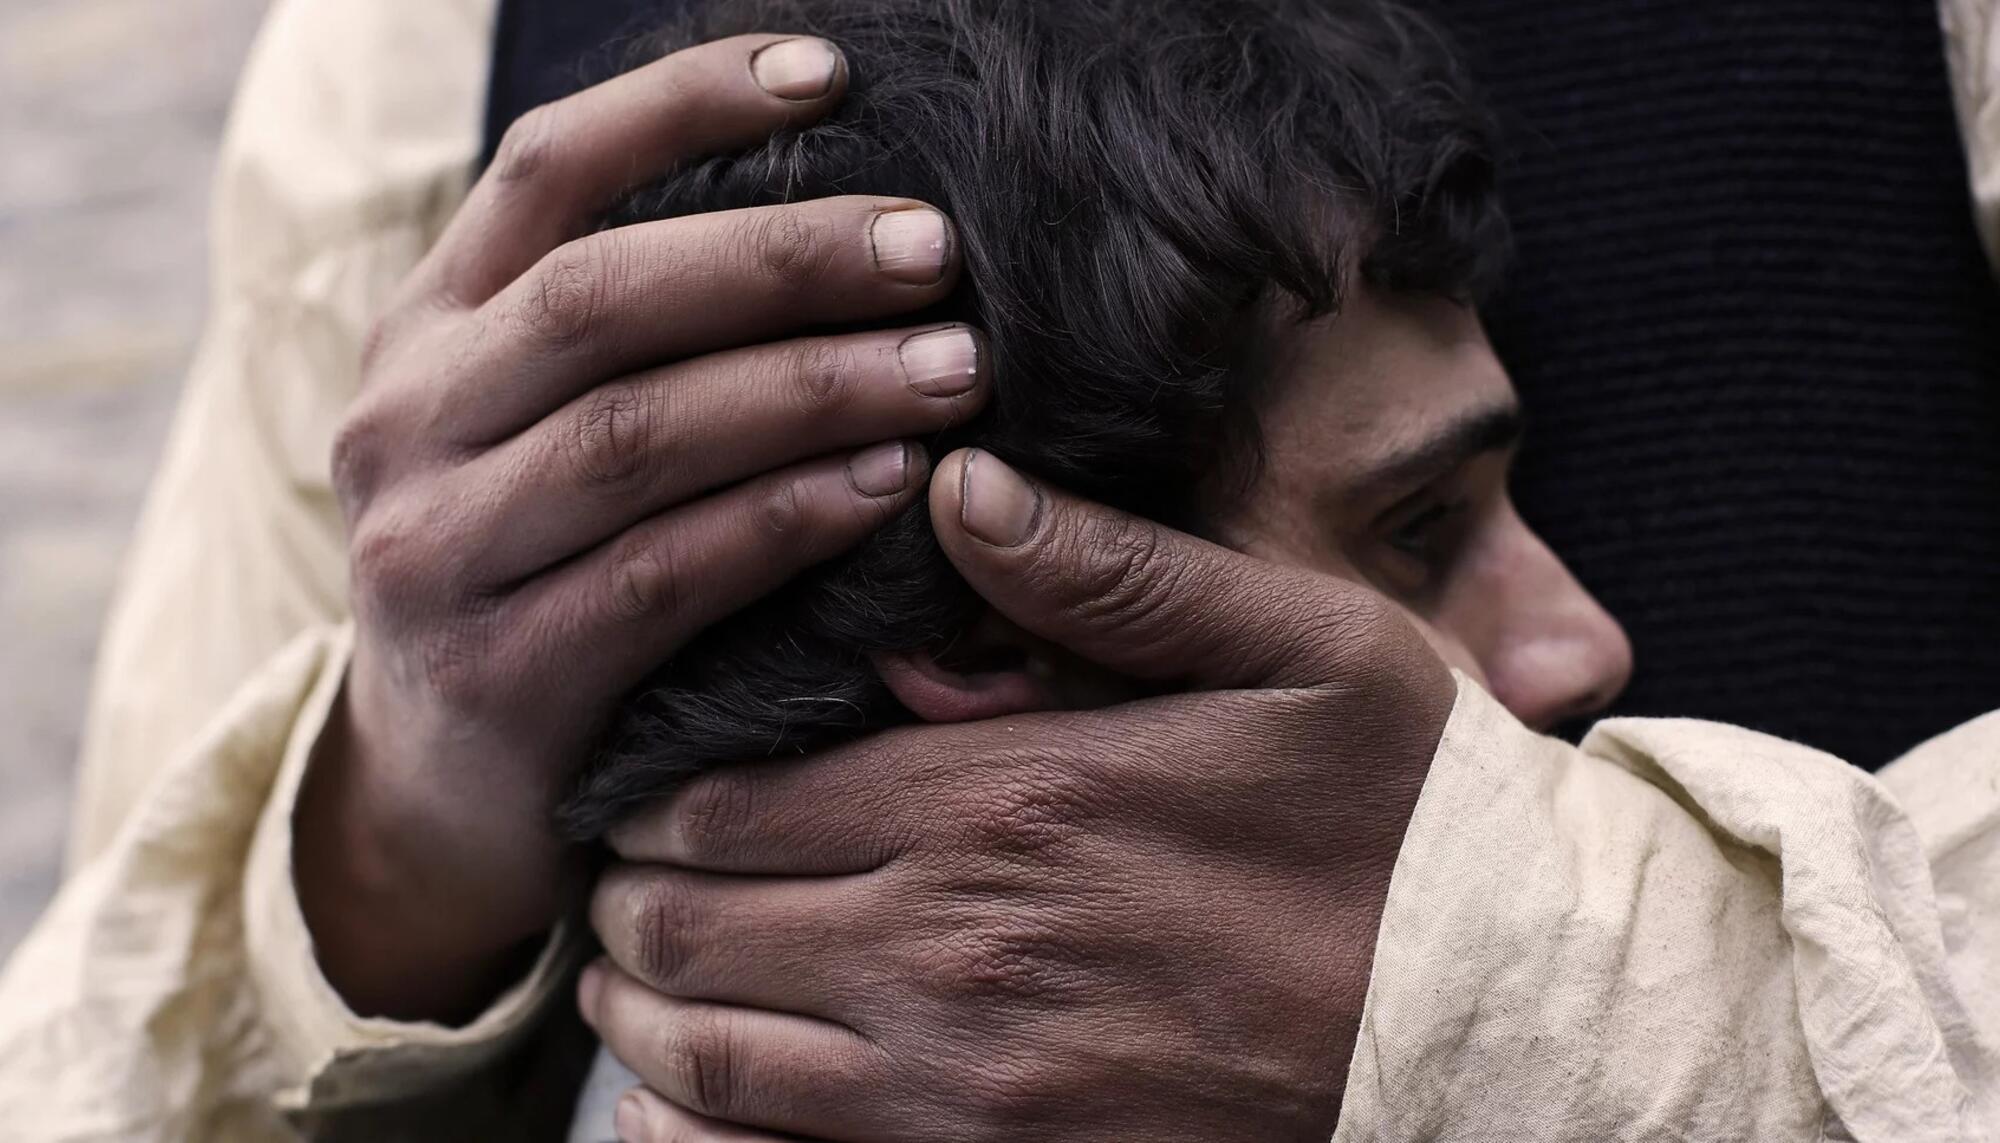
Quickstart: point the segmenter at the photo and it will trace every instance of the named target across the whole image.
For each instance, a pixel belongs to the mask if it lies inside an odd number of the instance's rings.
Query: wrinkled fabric
[[[525,1034],[568,970],[569,940],[553,939],[532,971],[472,1024],[456,1029],[354,1016],[319,972],[291,878],[289,813],[315,741],[339,689],[351,639],[347,628],[310,630],[279,652],[161,772],[104,852],[72,876],[0,978],[0,1138],[38,1140],[260,1140],[289,1138],[306,1125],[334,1134],[346,1109],[410,1100],[409,1125],[464,1125],[512,1118],[507,1090],[483,1090],[477,1075]],[[419,1097],[449,1087],[461,1096],[442,1118]]]
[[[522,1075],[521,1050],[589,1051],[557,1042],[545,1015],[563,1000],[575,943],[559,932],[525,979],[465,1028],[360,1019],[345,1007],[318,969],[290,876],[291,806],[346,667],[345,553],[326,463],[333,426],[359,386],[359,347],[370,320],[456,208],[478,147],[494,0],[277,0],[246,73],[217,178],[211,317],[107,627],[86,737],[68,883],[0,977],[0,1136],[30,1140],[513,1137],[535,1118],[526,1104],[574,1094]],[[1474,685],[1462,691],[1395,871],[1339,1139],[1555,1139],[1954,1140],[1995,1138],[2000,965],[2000,713],[1949,732],[1872,778],[1806,748],[1709,723],[1605,723],[1579,748],[1531,734]],[[1994,0],[1943,0],[1952,72],[1983,232],[2000,255],[2000,48]]]
[[[1941,15],[1955,104],[1961,132],[1967,144],[1968,165],[1978,223],[1988,257],[2000,266],[2000,5],[1991,0],[1941,0]]]
[[[431,0],[409,5],[377,0],[278,0],[253,48],[224,139],[212,210],[210,315],[107,622],[89,711],[70,855],[73,869],[102,851],[170,754],[191,740],[234,691],[304,629],[342,622],[347,609],[344,533],[330,483],[328,458],[339,417],[359,389],[359,347],[371,319],[442,229],[464,192],[476,155],[495,0]]]
[[[2000,891],[2000,717],[1989,716],[1896,762],[1878,780],[1824,753],[1745,730],[1694,721],[1618,720],[1601,723],[1578,749],[1528,731],[1479,688],[1465,681],[1394,873],[1338,1140],[1653,1139],[1958,1141],[2000,1139],[2000,1010],[1992,1002],[2000,962],[1990,926]]]

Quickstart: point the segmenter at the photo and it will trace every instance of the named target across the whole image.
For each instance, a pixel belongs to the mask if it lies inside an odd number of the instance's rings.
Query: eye
[[[1421,607],[1446,588],[1491,521],[1507,508],[1507,478],[1512,451],[1495,449],[1480,453],[1408,490],[1373,516],[1352,552],[1356,566],[1364,569],[1377,587],[1410,606]]]
[[[1447,575],[1463,547],[1473,513],[1474,500],[1458,488],[1442,489],[1434,485],[1384,513],[1373,530],[1375,555],[1367,564],[1374,569],[1379,586],[1405,599],[1423,596]]]
[[[1470,502],[1461,499],[1447,501],[1433,500],[1418,504],[1391,527],[1385,538],[1387,543],[1398,551],[1413,558],[1429,561],[1436,559],[1451,543],[1457,530],[1456,526],[1468,510]]]

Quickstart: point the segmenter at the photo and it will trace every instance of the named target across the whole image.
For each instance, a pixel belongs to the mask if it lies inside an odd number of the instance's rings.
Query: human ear
[[[876,669],[897,700],[919,718],[932,723],[970,722],[1053,708],[1058,705],[1046,685],[1027,664],[992,669],[977,668],[967,665],[946,665],[937,655],[926,650],[878,653],[872,657]]]
[[[1070,706],[1061,692],[1065,671],[1057,667],[1049,649],[990,610],[944,650],[921,649],[873,655],[874,666],[895,697],[918,718],[934,723],[965,722]]]

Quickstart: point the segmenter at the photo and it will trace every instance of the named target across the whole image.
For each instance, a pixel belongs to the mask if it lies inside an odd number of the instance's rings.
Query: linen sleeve
[[[258,35],[231,111],[215,182],[211,222],[209,303],[205,327],[107,619],[86,719],[69,858],[73,870],[108,845],[162,763],[192,739],[240,685],[302,631],[347,617],[345,537],[329,476],[332,437],[360,385],[359,362],[369,326],[441,231],[463,194],[477,154],[495,0],[277,0]]]
[[[87,724],[68,882],[0,975],[0,1134],[10,1138],[231,1140],[336,1135],[351,1121],[369,1138],[429,1137],[420,1104],[444,1092],[456,1106],[447,1135],[525,1121],[507,1102],[534,1085],[500,1069],[561,992],[571,942],[557,933],[527,977],[466,1028],[362,1020],[348,1011],[320,973],[292,884],[290,826],[297,789],[348,664],[344,541],[327,471],[332,433],[359,386],[358,360],[369,323],[430,245],[461,198],[477,150],[495,0],[277,0],[253,50],[226,133],[215,191],[210,314],[108,623]]]
[[[1601,724],[1579,748],[1528,731],[1476,685],[1461,677],[1459,697],[1395,870],[1337,1139],[1534,1139],[1983,1140],[2000,1131],[2000,1080],[1991,1010],[1978,1005],[1976,984],[2000,950],[1947,945],[1953,913],[1990,911],[2000,879],[1959,876],[1949,881],[1958,903],[1942,895],[1923,836],[1891,787],[1905,781],[1947,802],[1982,778],[1961,765],[1882,782],[1814,750],[1736,728],[1686,721],[1621,720]],[[1987,782],[2000,751],[2000,722],[1988,722],[1960,753],[1985,758]]]
[[[421,1095],[458,1088],[452,1123],[519,1119],[504,1107],[512,1091],[466,1084],[528,1036],[553,998],[565,995],[571,943],[558,933],[529,974],[473,1023],[461,1028],[363,1019],[350,1013],[320,973],[291,883],[290,826],[292,798],[341,685],[351,636],[344,627],[308,631],[251,678],[206,730],[166,764],[111,843],[69,881],[0,975],[0,1121],[21,1139],[264,1140],[319,1133],[354,1108],[375,1113],[375,1128],[422,1137]]]
[[[1989,261],[2000,271],[2000,4],[1993,0],[1940,0],[1939,10],[1957,120],[1966,154],[1972,207]]]

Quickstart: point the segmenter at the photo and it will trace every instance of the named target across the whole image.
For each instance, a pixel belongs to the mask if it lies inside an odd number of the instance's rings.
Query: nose
[[[1489,552],[1482,571],[1484,608],[1468,648],[1478,661],[1490,692],[1524,723],[1539,730],[1605,709],[1628,684],[1633,668],[1633,650],[1625,630],[1581,584],[1541,538],[1516,519],[1506,541]]]
[[[1519,640],[1503,651],[1499,662],[1487,671],[1495,695],[1527,725],[1544,732],[1566,721],[1603,711],[1628,685],[1634,664],[1631,644],[1624,628],[1578,585],[1575,606],[1566,613],[1548,616],[1550,622],[1542,631]]]

